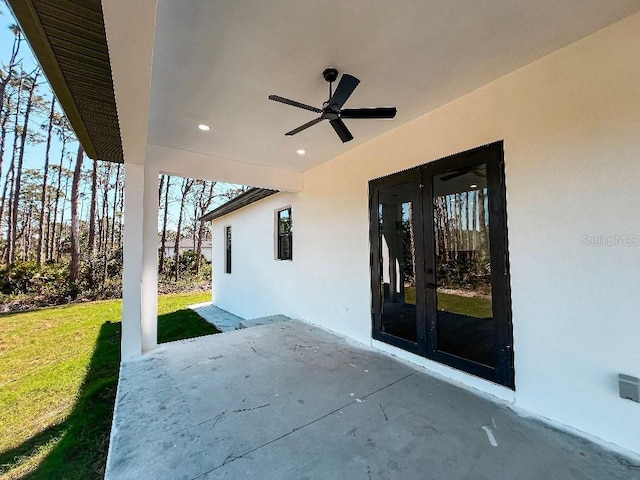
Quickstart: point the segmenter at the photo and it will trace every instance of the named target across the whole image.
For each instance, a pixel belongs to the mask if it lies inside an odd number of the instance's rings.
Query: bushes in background
[[[109,255],[99,254],[83,259],[80,278],[77,283],[69,283],[69,264],[65,262],[48,262],[40,266],[35,262],[20,262],[0,267],[0,311],[19,311],[39,307],[75,302],[99,300],[122,297],[122,251],[118,250]],[[208,291],[211,287],[211,264],[202,257],[199,274],[194,273],[195,252],[187,251],[180,256],[178,281],[173,276],[175,264],[172,259],[166,259],[164,273],[158,275],[158,293],[174,293],[198,291]]]

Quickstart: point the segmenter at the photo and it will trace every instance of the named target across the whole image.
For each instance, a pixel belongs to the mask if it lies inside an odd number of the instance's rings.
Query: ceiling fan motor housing
[[[338,70],[334,68],[328,68],[323,71],[323,75],[324,79],[328,82],[333,82],[337,79],[338,75]]]

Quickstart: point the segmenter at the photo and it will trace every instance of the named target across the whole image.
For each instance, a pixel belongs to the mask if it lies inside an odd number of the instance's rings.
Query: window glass
[[[231,226],[227,226],[225,229],[225,273],[231,273],[231,253],[232,245]]]
[[[488,191],[486,165],[480,164],[438,175],[433,178],[433,216],[436,270],[438,350],[493,367],[496,361],[496,327],[493,316],[490,249]]]
[[[417,339],[416,324],[417,320],[416,301],[414,220],[411,184],[404,184],[380,190],[378,208],[379,222],[381,302],[382,322],[381,328],[383,332],[415,343]]]
[[[292,219],[291,208],[278,211],[277,217],[277,258],[280,260],[292,260]]]

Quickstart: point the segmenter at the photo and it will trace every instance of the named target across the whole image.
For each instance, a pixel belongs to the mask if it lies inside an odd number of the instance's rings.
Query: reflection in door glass
[[[379,200],[380,244],[380,259],[382,312],[381,327],[383,332],[416,343],[417,336],[416,319],[415,250],[413,212],[413,205],[411,201],[411,185],[402,186],[392,187],[380,192]]]
[[[481,164],[433,177],[434,207],[434,240],[435,244],[437,309],[437,350],[490,366],[495,366],[496,332],[492,311],[491,272],[489,241],[489,220],[488,197],[485,165]]]

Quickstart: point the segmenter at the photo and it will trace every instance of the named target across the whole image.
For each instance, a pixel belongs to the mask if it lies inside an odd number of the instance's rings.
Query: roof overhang
[[[203,216],[198,220],[203,221],[210,221],[224,216],[249,205],[272,195],[279,193],[278,190],[274,190],[261,188],[252,188],[235,198]]]
[[[431,2],[408,0],[398,9],[396,3],[329,0],[213,2],[190,0],[9,0],[86,151],[94,158],[144,164],[171,174],[228,181],[284,190],[290,188],[278,181],[281,172],[294,176],[295,190],[300,188],[304,173],[365,143],[639,10],[640,0],[539,0]],[[268,94],[278,94],[317,106],[327,96],[327,85],[319,73],[329,65],[358,76],[363,83],[349,100],[348,108],[394,104],[399,112],[393,121],[353,121],[348,124],[356,139],[344,145],[327,124],[312,128],[290,138],[282,133],[310,120],[309,112],[268,101]],[[199,123],[210,124],[211,131],[204,133],[196,128]],[[170,168],[154,154],[160,151],[168,158]],[[307,150],[303,157],[296,150]]]
[[[8,0],[9,5],[29,42],[64,111],[87,155],[92,158],[116,162],[123,162],[123,153],[105,27],[101,2],[97,0]]]

